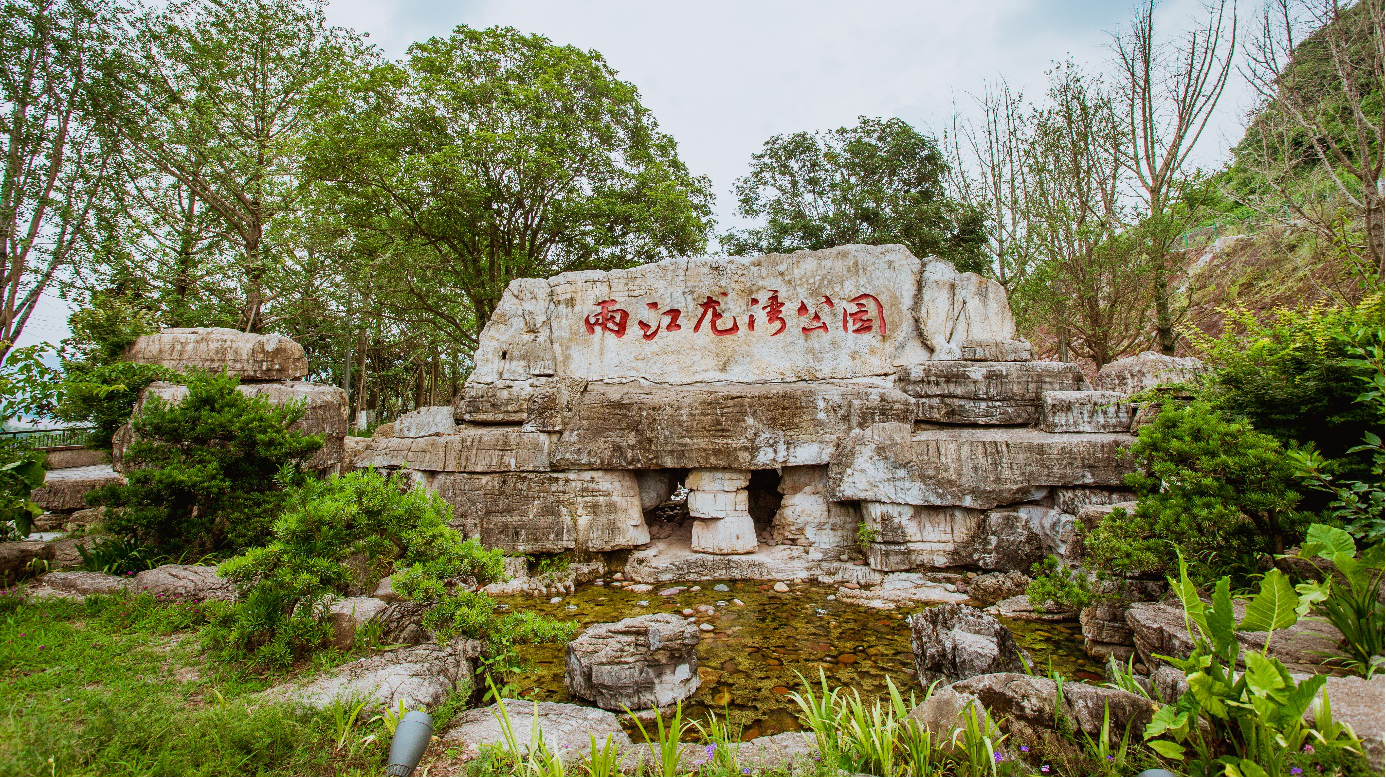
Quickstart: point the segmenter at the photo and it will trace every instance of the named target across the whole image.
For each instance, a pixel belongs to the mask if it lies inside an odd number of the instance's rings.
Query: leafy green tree
[[[0,540],[23,539],[30,534],[33,520],[41,516],[44,510],[29,499],[31,491],[42,486],[45,479],[45,471],[42,453],[22,450],[7,446],[0,446]]]
[[[753,254],[827,248],[850,243],[904,244],[918,257],[937,256],[953,262],[961,271],[989,272],[984,216],[980,209],[957,202],[947,195],[944,181],[949,166],[936,141],[899,119],[860,118],[857,125],[819,133],[801,132],[771,137],[753,157],[750,172],[735,183],[739,215],[764,222],[762,227],[731,231],[720,237],[723,248],[737,254]]]
[[[507,28],[478,30],[459,25],[452,34],[412,45],[405,60],[372,68],[353,83],[353,90],[327,113],[310,145],[312,175],[324,183],[321,205],[352,233],[347,262],[355,276],[369,276],[374,299],[392,318],[429,319],[458,342],[472,347],[510,280],[573,270],[616,268],[702,250],[708,230],[711,198],[707,179],[691,175],[678,156],[674,140],[660,131],[634,86],[621,80],[601,56]]]
[[[1229,571],[1244,575],[1254,570],[1256,556],[1263,553],[1282,553],[1296,539],[1295,532],[1304,517],[1295,510],[1300,500],[1292,464],[1278,440],[1255,430],[1248,421],[1231,417],[1200,399],[1183,406],[1168,402],[1153,423],[1142,427],[1132,448],[1136,471],[1126,477],[1139,499],[1133,513],[1115,509],[1094,527],[1082,528],[1084,555],[1092,567],[1116,573],[1167,573],[1173,570],[1177,551],[1196,564],[1200,579],[1212,580]]]
[[[38,301],[87,245],[93,205],[99,200],[108,172],[112,148],[94,127],[86,90],[109,42],[109,18],[99,4],[82,0],[7,0],[0,5],[0,157],[5,161],[0,167],[0,360],[6,355],[23,330]]]
[[[175,406],[156,397],[148,398],[131,423],[135,438],[125,451],[125,460],[133,469],[127,473],[128,483],[107,485],[88,498],[93,503],[109,507],[104,524],[113,533],[129,536],[161,552],[201,554],[239,550],[265,541],[272,522],[285,505],[284,485],[296,480],[297,464],[322,446],[322,437],[304,435],[288,428],[302,416],[302,407],[272,405],[264,397],[249,397],[237,391],[238,379],[224,375],[190,374],[187,378],[187,397]]]

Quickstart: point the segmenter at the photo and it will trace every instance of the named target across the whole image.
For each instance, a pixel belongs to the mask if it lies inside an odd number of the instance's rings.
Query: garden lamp
[[[420,710],[407,712],[396,726],[389,753],[389,760],[386,772],[386,776],[412,776],[429,743],[433,730],[433,719],[427,712]]]

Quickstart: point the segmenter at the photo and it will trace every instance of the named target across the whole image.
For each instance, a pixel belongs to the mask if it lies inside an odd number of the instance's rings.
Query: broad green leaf
[[[1297,720],[1305,715],[1316,697],[1327,681],[1327,677],[1322,675],[1315,675],[1299,683],[1287,696],[1282,711],[1283,720]]]
[[[1214,679],[1207,674],[1199,672],[1187,677],[1191,693],[1207,714],[1223,719],[1227,718],[1227,710],[1222,696],[1216,692]]]
[[[1242,758],[1238,762],[1237,766],[1240,774],[1249,778],[1262,778],[1269,775],[1261,766],[1249,759]]]
[[[1247,605],[1245,616],[1237,627],[1242,630],[1271,632],[1291,626],[1299,620],[1296,611],[1299,605],[1299,600],[1295,590],[1285,575],[1279,569],[1270,569],[1261,580],[1259,591]]]
[[[1187,563],[1179,551],[1178,559],[1179,579],[1168,578],[1172,589],[1179,598],[1185,614],[1186,625],[1190,638],[1195,640],[1208,637],[1208,628],[1205,605],[1199,597],[1197,589],[1188,576]],[[1199,634],[1194,633],[1193,626],[1198,626]]]
[[[1228,656],[1230,651],[1234,658],[1237,644],[1233,626],[1235,619],[1230,591],[1230,578],[1224,577],[1218,581],[1213,594],[1211,607],[1207,612],[1206,619],[1210,637],[1213,642],[1215,651],[1221,656]]]
[[[1154,740],[1147,743],[1150,748],[1165,758],[1182,761],[1185,757],[1185,749],[1180,745],[1171,741],[1159,740]]]
[[[1296,585],[1295,589],[1299,596],[1299,604],[1296,608],[1296,613],[1301,617],[1306,616],[1314,604],[1327,601],[1331,590],[1331,581],[1320,582],[1306,582]]]
[[[1330,561],[1336,553],[1345,553],[1350,556],[1355,553],[1355,546],[1352,536],[1343,529],[1320,524],[1312,524],[1306,534],[1306,540],[1301,546],[1300,556],[1307,557],[1316,555]]]
[[[1181,724],[1187,720],[1186,714],[1182,714],[1174,706],[1166,705],[1158,709],[1145,729],[1143,736],[1147,739],[1157,737],[1169,731],[1177,731]]]
[[[1285,688],[1285,683],[1275,666],[1260,653],[1253,651],[1248,651],[1245,656],[1246,670],[1243,677],[1251,691],[1258,696],[1266,696]]]

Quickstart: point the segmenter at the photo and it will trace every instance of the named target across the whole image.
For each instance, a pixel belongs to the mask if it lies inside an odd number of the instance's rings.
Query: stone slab
[[[1043,393],[1051,391],[1087,389],[1087,382],[1077,364],[1056,362],[976,362],[932,361],[902,367],[896,375],[896,387],[915,399],[917,420],[952,424],[1025,425],[1034,423],[1039,418]]]
[[[1040,418],[1040,429],[1050,432],[1125,433],[1130,431],[1135,413],[1135,409],[1122,393],[1109,391],[1050,391],[1043,394]]]
[[[441,473],[431,482],[435,492],[454,506],[454,524],[466,535],[479,538],[485,546],[516,553],[556,553],[575,548],[591,551],[609,551],[636,547],[649,542],[649,533],[641,510],[639,489],[634,472],[600,471],[565,471],[538,473]]]
[[[553,452],[554,467],[574,469],[676,468],[759,469],[828,463],[838,437],[883,421],[909,422],[915,414],[909,397],[881,382],[852,382],[733,384],[704,384],[669,387],[647,384],[589,384]]]
[[[1104,365],[1093,378],[1093,389],[1118,392],[1125,395],[1129,395],[1164,384],[1190,381],[1206,370],[1201,360],[1189,357],[1183,358],[1168,356],[1151,350],[1131,357],[1126,357]]]
[[[910,505],[959,506],[985,509],[1037,499],[1051,486],[1121,486],[1131,463],[1122,448],[1132,443],[1132,436],[1120,434],[1047,433],[1039,430],[1016,428],[970,428],[911,431],[907,425],[884,424],[852,435],[839,445],[830,467],[830,493],[834,500],[863,500]]]
[[[46,471],[44,486],[31,491],[30,499],[46,511],[60,512],[81,510],[88,507],[84,497],[90,492],[111,483],[125,483],[125,478],[114,470],[110,463]]]
[[[293,340],[277,334],[253,334],[227,328],[174,328],[139,337],[127,350],[125,359],[137,363],[162,365],[180,371],[195,369],[213,372],[225,372],[247,379],[275,381],[301,379],[308,375],[309,367],[303,348]]]
[[[406,468],[425,471],[478,473],[541,472],[549,470],[550,437],[547,433],[523,431],[518,429],[467,426],[452,434],[423,437],[374,437],[353,442],[350,455],[343,464],[344,469],[363,469],[369,467],[380,469]]]

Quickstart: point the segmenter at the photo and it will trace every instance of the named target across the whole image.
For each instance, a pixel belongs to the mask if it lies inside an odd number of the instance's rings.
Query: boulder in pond
[[[925,688],[938,679],[950,681],[991,673],[1023,671],[1021,650],[1010,631],[995,618],[975,608],[959,604],[945,604],[914,615],[911,620],[912,644],[917,674]]]
[[[700,639],[698,627],[676,614],[662,613],[628,618],[618,622],[592,625],[567,646],[565,680],[570,694],[610,710],[660,708],[689,697],[700,685],[695,649]]]

